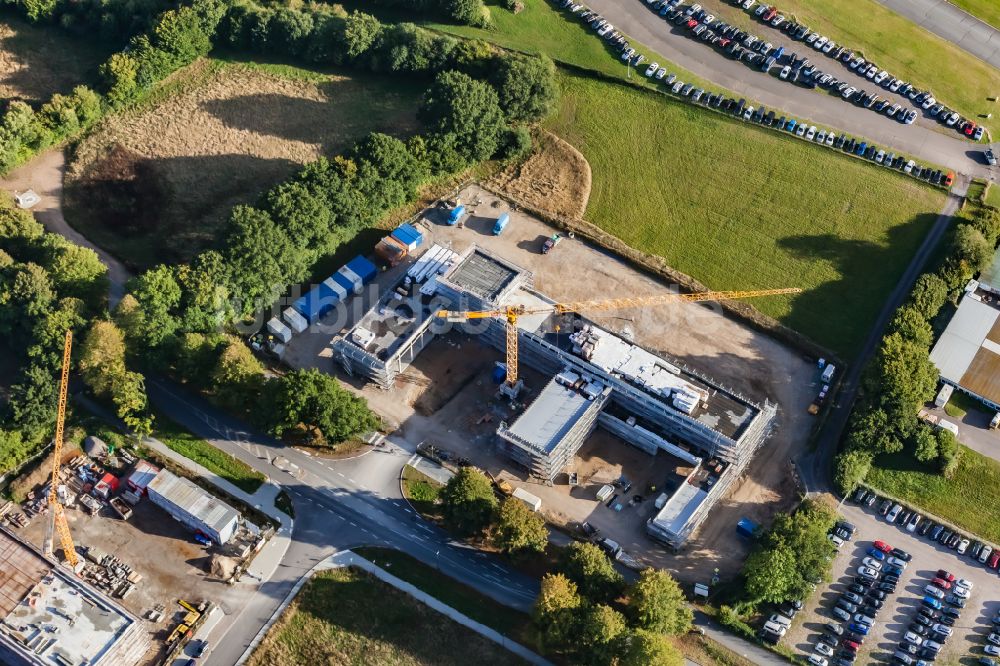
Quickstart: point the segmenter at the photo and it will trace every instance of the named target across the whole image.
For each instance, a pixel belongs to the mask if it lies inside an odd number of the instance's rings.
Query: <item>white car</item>
[[[948,637],[952,636],[953,632],[953,628],[949,626],[942,624],[934,624],[932,628],[934,632]]]
[[[986,655],[996,656],[1000,656],[1000,647],[993,645],[987,645],[983,648]]]
[[[716,17],[712,14],[705,14],[707,15],[703,17],[702,22],[707,25],[708,25],[714,22]]]
[[[831,131],[827,136],[825,141],[825,145],[829,147],[833,146],[837,135]]]
[[[876,163],[881,164],[885,161],[886,154],[884,150],[879,150],[876,155],[875,158]]]
[[[650,77],[659,69],[659,64],[653,61],[648,67],[645,72],[645,76]]]
[[[883,81],[887,79],[889,75],[885,70],[882,70],[877,73],[873,79],[874,83],[881,85]]]
[[[889,107],[885,111],[886,115],[891,118],[896,116],[897,113],[901,111],[902,107],[897,103]]]
[[[932,96],[928,96],[920,106],[925,110],[930,108],[936,104],[936,100]]]
[[[779,74],[779,78],[786,81],[792,70],[791,65],[785,65],[781,70]]]
[[[824,54],[828,54],[836,47],[836,43],[831,40],[824,45],[821,50]]]
[[[923,644],[923,638],[915,633],[908,631],[903,635],[903,640],[909,643],[918,647]]]
[[[821,36],[812,44],[813,48],[817,50],[821,49],[829,40],[826,36]]]
[[[744,0],[741,6],[744,10],[748,10],[753,7],[754,3],[755,5],[755,0]]]
[[[917,112],[913,109],[907,111],[903,121],[906,125],[913,124],[917,116]]]
[[[978,558],[979,562],[983,564],[987,562],[993,551],[992,547],[987,545],[982,550]]]
[[[806,133],[806,140],[812,141],[816,135],[817,129],[815,126],[810,126]],[[865,562],[867,565],[867,558]]]
[[[990,633],[987,637],[987,641],[995,645],[1000,645],[1000,633],[993,632],[995,633]]]
[[[805,42],[808,45],[812,45],[815,41],[819,39],[820,35],[814,32],[815,33],[811,33],[806,37]]]
[[[966,579],[962,578],[955,581],[954,585],[960,588],[964,588],[971,591],[974,587],[974,584],[970,581]]]
[[[665,68],[661,68],[656,72],[655,76],[658,80],[662,80],[666,75],[667,71]]]
[[[962,539],[957,547],[956,551],[959,555],[963,555],[966,553],[970,543],[969,539]]]
[[[970,596],[970,590],[966,588],[962,587],[955,587],[952,592],[957,597],[961,599],[968,599]]]
[[[919,514],[915,513],[907,523],[906,527],[906,531],[910,532],[914,532],[919,524],[922,518]]]
[[[838,536],[834,534],[828,534],[828,538],[835,547],[839,550],[845,543],[843,539]]]
[[[832,657],[834,653],[833,649],[828,645],[821,642],[817,642],[814,647],[815,652],[825,657]]]
[[[818,655],[813,654],[808,657],[808,662],[813,666],[828,666],[828,662],[825,658]]]
[[[880,571],[882,567],[882,562],[874,558],[869,556],[864,558],[863,563],[866,566],[877,571]]]
[[[916,165],[915,161],[911,160],[909,160],[905,166],[903,171],[907,174],[910,174],[912,172]]]
[[[924,593],[929,596],[931,596],[939,600],[943,599],[945,595],[944,591],[933,585],[929,584],[924,587]]]
[[[613,24],[607,23],[602,27],[598,30],[597,34],[602,37],[606,35],[611,32],[614,28]]]
[[[800,123],[795,130],[796,136],[801,137],[805,135],[807,127],[804,123]]]
[[[890,556],[886,559],[886,563],[890,565],[900,567],[898,568],[904,569],[908,566],[908,562],[894,556]]]
[[[848,99],[856,93],[857,93],[857,88],[849,86],[842,91],[841,95],[843,99]]]
[[[824,143],[826,139],[826,131],[824,130],[820,130],[816,136],[816,139],[815,139],[817,143]]]
[[[878,571],[865,566],[861,566],[857,568],[858,574],[865,577],[872,578],[878,578]]]
[[[894,93],[898,91],[902,86],[904,82],[902,80],[894,79],[892,83],[889,86],[889,90]]]
[[[746,121],[750,120],[755,110],[754,106],[748,106],[745,110],[742,118]]]

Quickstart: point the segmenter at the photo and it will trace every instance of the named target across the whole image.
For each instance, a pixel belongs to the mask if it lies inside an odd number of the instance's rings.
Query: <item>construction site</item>
[[[19,489],[30,488],[23,503],[6,502],[0,509],[0,561],[0,663],[121,666],[167,663],[182,650],[213,606],[244,603],[251,592],[232,585],[267,538],[259,528],[247,522],[235,508],[190,481],[143,459],[124,448],[116,450],[94,436],[85,437],[82,447],[63,445],[68,376],[63,372],[53,449],[36,468],[27,470],[15,482]],[[69,358],[72,337],[67,333],[64,360]]]
[[[540,497],[544,515],[556,524],[603,523],[611,538],[656,557],[678,551],[709,561],[732,557],[723,553],[735,539],[736,512],[763,520],[793,498],[789,460],[812,424],[806,412],[816,380],[811,362],[723,313],[710,297],[682,294],[601,249],[564,235],[491,192],[469,185],[451,203],[433,206],[412,220],[422,244],[393,260],[354,301],[319,322],[328,325],[300,334],[288,343],[283,359],[294,367],[314,367],[337,374],[359,391],[408,438],[448,450]],[[705,518],[721,503],[732,516],[721,529]],[[728,293],[727,298],[754,298],[796,291]],[[587,265],[587,282],[577,279],[573,268]],[[763,448],[771,465],[752,465]],[[758,478],[745,481],[752,469]]]

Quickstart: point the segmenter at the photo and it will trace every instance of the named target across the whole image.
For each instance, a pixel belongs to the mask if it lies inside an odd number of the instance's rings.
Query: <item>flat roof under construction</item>
[[[514,267],[506,264],[476,248],[455,267],[448,277],[451,282],[469,292],[489,301],[495,301],[503,292],[520,271]]]
[[[538,450],[549,453],[577,423],[593,402],[580,391],[565,386],[556,381],[549,381],[538,395],[509,428],[509,432]],[[596,384],[594,388],[597,394],[604,389],[604,385]]]
[[[678,488],[652,520],[660,528],[672,534],[679,534],[694,513],[708,497],[708,493],[699,486],[692,485],[687,481]]]
[[[67,666],[135,663],[134,660],[123,660],[118,644],[129,630],[134,627],[136,620],[107,598],[78,581],[68,572],[54,565],[32,548],[4,530],[0,530],[0,629],[0,662],[7,663],[4,658],[5,651],[11,658],[32,664],[63,664]]]

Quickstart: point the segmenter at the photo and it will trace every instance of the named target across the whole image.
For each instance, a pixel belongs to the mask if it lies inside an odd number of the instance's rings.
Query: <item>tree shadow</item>
[[[886,288],[909,290],[911,284],[899,285],[907,266],[902,261],[910,258],[936,220],[937,213],[922,213],[903,224],[887,229],[885,243],[879,244],[869,241],[843,238],[831,233],[812,235],[802,234],[779,239],[778,246],[796,257],[813,263],[824,262],[833,268],[840,277],[822,283],[791,299],[789,313],[782,318],[783,323],[796,330],[817,330],[816,322],[823,322],[826,333],[817,341],[832,348],[853,354],[859,351],[871,325],[875,322],[887,298]]]

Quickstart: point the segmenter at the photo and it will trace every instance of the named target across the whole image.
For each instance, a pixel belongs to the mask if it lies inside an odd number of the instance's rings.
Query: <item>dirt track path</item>
[[[65,167],[65,157],[63,151],[56,149],[44,153],[0,179],[0,188],[13,194],[30,188],[38,194],[41,200],[32,210],[37,220],[43,224],[48,231],[59,234],[76,244],[93,249],[108,268],[110,284],[109,291],[109,307],[113,308],[122,299],[125,284],[131,275],[123,264],[90,241],[70,226],[65,220],[62,208]]]

